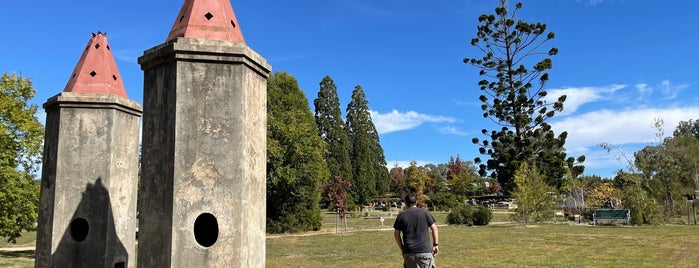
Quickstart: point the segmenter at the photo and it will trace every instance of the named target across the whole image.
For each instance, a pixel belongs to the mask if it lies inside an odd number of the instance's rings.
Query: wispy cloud
[[[423,114],[414,111],[400,112],[396,110],[392,110],[390,113],[382,114],[376,111],[370,111],[371,118],[378,132],[382,134],[416,128],[424,123],[453,123],[457,121],[455,118]]]
[[[138,58],[142,52],[143,51],[131,50],[115,49],[113,50],[112,50],[114,58],[118,60],[123,61],[129,63],[136,63]]]
[[[617,4],[622,3],[622,4],[627,2],[630,0],[576,0],[577,3],[591,6],[595,6],[603,4]]]
[[[677,85],[673,84],[668,80],[664,80],[654,86],[651,86],[645,83],[641,83],[634,86],[638,89],[639,96],[639,100],[643,100],[652,96],[654,92],[658,91],[661,95],[660,98],[667,100],[675,99],[681,91],[689,87],[689,84],[681,84]]]
[[[578,108],[588,103],[603,100],[608,98],[617,91],[626,87],[626,85],[622,85],[612,84],[612,85],[600,87],[569,87],[565,88],[548,90],[548,95],[544,98],[547,103],[554,103],[560,96],[565,95],[567,96],[564,106],[564,109],[560,115],[570,114],[576,112]]]
[[[604,0],[576,0],[577,3],[582,3],[592,5],[596,5],[600,4],[604,2]]]
[[[465,132],[453,126],[445,126],[447,127],[443,127],[439,128],[440,133],[452,135],[461,136],[467,136],[472,134],[474,133]]]
[[[678,93],[683,90],[689,87],[689,85],[687,84],[674,85],[668,80],[663,80],[659,85],[660,90],[666,99],[674,99],[676,98]]]
[[[662,119],[664,123],[665,133],[671,132],[680,122],[695,118],[699,113],[699,106],[692,106],[688,107],[654,108],[617,111],[611,110],[601,110],[589,112],[578,116],[570,116],[562,120],[550,123],[557,133],[564,131],[569,133],[566,143],[569,152],[584,152],[601,143],[609,143],[617,145],[647,143],[655,142],[655,136],[656,130],[653,126],[655,119]]]
[[[641,100],[652,95],[653,91],[653,88],[644,83],[640,83],[642,84],[636,84],[635,86],[637,89],[639,94],[639,98],[637,99]]]

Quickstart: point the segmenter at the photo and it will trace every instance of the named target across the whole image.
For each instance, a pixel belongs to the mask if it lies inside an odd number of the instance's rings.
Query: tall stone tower
[[[185,0],[166,42],[148,50],[138,59],[144,74],[144,104],[141,190],[143,196],[139,221],[138,267],[265,267],[266,99],[266,81],[271,68],[263,58],[246,45],[229,0]]]
[[[105,33],[97,33],[92,35],[64,91],[48,100],[43,106],[47,113],[38,228],[35,267],[107,267],[112,268],[135,267],[136,200],[137,194],[138,166],[139,120],[142,109],[140,105],[128,99]]]

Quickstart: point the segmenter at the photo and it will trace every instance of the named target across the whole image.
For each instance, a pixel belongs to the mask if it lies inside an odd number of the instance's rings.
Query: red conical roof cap
[[[97,35],[93,33],[66,86],[64,92],[104,94],[110,94],[117,95],[128,98],[115,61],[105,33],[98,32]]]
[[[175,39],[179,37],[231,41],[245,43],[244,39],[236,18],[231,4],[229,0],[185,0],[177,18],[168,36],[167,41]]]

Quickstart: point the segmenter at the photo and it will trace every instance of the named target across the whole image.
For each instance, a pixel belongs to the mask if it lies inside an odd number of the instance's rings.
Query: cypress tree
[[[328,168],[323,160],[323,156],[326,150],[326,145],[319,135],[306,97],[294,77],[284,72],[278,72],[270,76],[268,81],[267,148],[267,232],[274,233],[307,231],[320,228],[322,220],[319,205],[321,194],[321,186],[329,176]]]
[[[324,159],[329,169],[331,178],[339,177],[349,181],[352,175],[349,151],[349,139],[345,127],[345,123],[341,116],[340,103],[338,98],[336,85],[330,76],[325,76],[321,82],[319,91],[317,97],[314,101],[315,111],[315,120],[320,136],[327,144],[328,150],[324,155]]]
[[[373,197],[388,190],[390,183],[390,178],[382,148],[380,144],[378,133],[371,119],[367,100],[361,86],[357,85],[353,91],[351,101],[347,107],[347,130],[351,145],[350,154],[353,172],[351,192],[356,203],[361,204],[365,204],[371,201]]]

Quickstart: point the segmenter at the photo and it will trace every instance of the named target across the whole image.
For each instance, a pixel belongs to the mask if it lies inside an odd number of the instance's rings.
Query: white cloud
[[[414,111],[400,112],[394,109],[390,113],[382,114],[376,111],[370,111],[371,118],[379,134],[383,134],[398,131],[406,130],[415,128],[427,122],[432,123],[452,123],[456,122],[456,119],[450,117],[429,115],[418,113]]]
[[[666,99],[673,99],[677,97],[677,95],[680,91],[685,89],[689,87],[689,85],[685,84],[676,85],[672,85],[669,80],[664,80],[660,83],[659,87],[661,92]]]
[[[639,98],[637,99],[641,100],[645,97],[651,96],[653,92],[653,88],[644,83],[640,84],[635,85],[636,89],[637,88],[639,94]]]
[[[457,128],[453,126],[444,126],[446,127],[441,127],[439,130],[441,133],[459,136],[466,136],[472,134],[470,133],[464,132]]]
[[[657,142],[655,135],[657,131],[653,126],[656,119],[662,119],[664,123],[664,128],[666,135],[672,132],[679,122],[694,119],[699,115],[699,105],[690,107],[654,108],[617,111],[609,110],[592,111],[578,116],[570,116],[560,121],[551,122],[553,129],[558,133],[565,131],[569,132],[566,142],[566,147],[569,152],[583,152],[602,143],[608,143],[616,145]]]
[[[578,108],[584,105],[584,104],[601,100],[606,99],[615,92],[626,87],[626,85],[622,85],[612,84],[612,85],[601,87],[572,87],[547,90],[548,94],[544,99],[547,103],[555,103],[559,97],[563,95],[567,96],[566,100],[564,103],[564,108],[560,115],[570,114],[576,112]]]
[[[654,86],[650,86],[645,83],[634,85],[638,90],[639,96],[638,100],[643,100],[651,96],[656,90],[661,94],[661,98],[666,100],[675,99],[680,92],[690,86],[688,84],[684,84],[674,85],[668,80],[664,80],[658,84]]]
[[[122,49],[114,49],[112,50],[114,58],[120,61],[126,62],[129,63],[136,63],[139,56],[140,51],[136,50]]]

